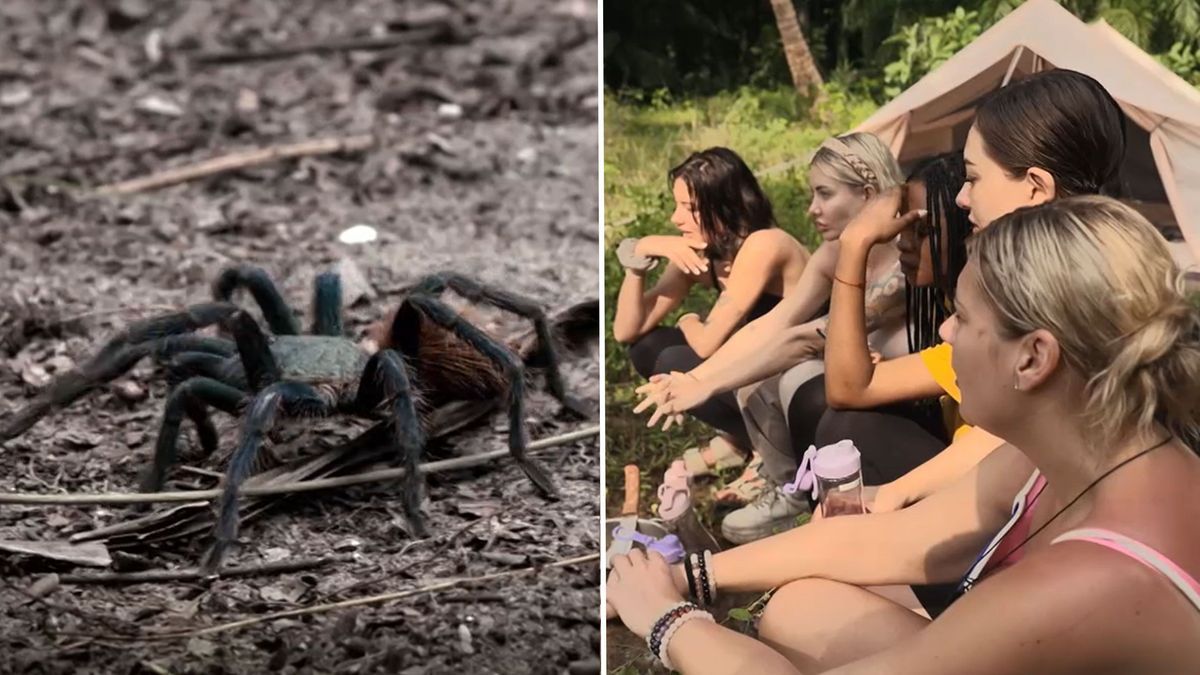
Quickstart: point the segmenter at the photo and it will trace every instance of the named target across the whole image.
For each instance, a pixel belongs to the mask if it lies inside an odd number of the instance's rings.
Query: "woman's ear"
[[[1036,388],[1049,379],[1058,368],[1061,360],[1061,349],[1057,340],[1049,331],[1038,329],[1026,335],[1018,349],[1018,356],[1015,368],[1015,385],[1020,389],[1028,391]]]
[[[867,185],[863,188],[864,196],[864,200],[868,201],[874,197],[878,192],[873,185]]]
[[[1056,196],[1056,182],[1053,176],[1047,170],[1037,167],[1031,167],[1026,174],[1026,180],[1029,187],[1031,204],[1042,204],[1053,200]]]

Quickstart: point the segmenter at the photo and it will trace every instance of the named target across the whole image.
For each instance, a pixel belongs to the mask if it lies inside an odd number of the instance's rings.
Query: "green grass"
[[[712,436],[712,430],[695,420],[666,433],[644,426],[648,416],[631,414],[638,398],[634,391],[642,382],[628,360],[626,349],[612,339],[611,326],[616,294],[624,274],[614,254],[620,239],[658,233],[676,233],[669,221],[672,205],[665,173],[691,152],[720,144],[739,153],[753,170],[772,202],[778,223],[812,249],[820,241],[805,213],[809,200],[806,172],[808,160],[820,142],[832,134],[845,132],[874,112],[875,103],[848,95],[836,85],[828,85],[823,101],[813,109],[790,90],[756,90],[745,88],[701,99],[671,100],[661,94],[649,97],[649,103],[636,103],[616,92],[605,93],[605,187],[606,371],[607,501],[609,513],[616,513],[622,498],[623,464],[636,462],[642,470],[642,513],[647,515],[663,471],[683,450]],[[697,289],[667,322],[688,311],[705,312],[714,299],[711,291]],[[702,508],[702,518],[711,521],[711,513]]]

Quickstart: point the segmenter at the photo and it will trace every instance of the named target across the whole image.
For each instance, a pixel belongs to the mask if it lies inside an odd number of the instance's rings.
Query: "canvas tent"
[[[856,130],[874,133],[887,142],[903,164],[935,154],[963,148],[978,99],[1009,82],[1039,71],[1060,67],[1084,72],[1101,82],[1116,99],[1127,117],[1128,145],[1122,176],[1124,196],[1174,241],[1173,252],[1184,267],[1199,272],[1200,250],[1200,93],[1102,21],[1087,25],[1052,0],[1029,0],[874,114]]]

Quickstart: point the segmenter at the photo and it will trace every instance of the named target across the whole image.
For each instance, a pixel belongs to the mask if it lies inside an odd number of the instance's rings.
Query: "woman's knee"
[[[678,338],[674,333],[677,329],[665,327],[656,327],[631,344],[628,349],[629,358],[635,369],[641,376],[647,378],[654,374],[655,365],[662,353],[666,350],[680,343]]]
[[[660,352],[653,367],[654,373],[687,372],[699,365],[703,360],[687,345],[668,347]]]

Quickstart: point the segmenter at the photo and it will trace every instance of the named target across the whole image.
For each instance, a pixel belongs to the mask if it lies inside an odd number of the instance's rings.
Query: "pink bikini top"
[[[1036,470],[1014,500],[1012,516],[1008,522],[986,546],[984,552],[964,577],[963,587],[968,589],[983,577],[1012,565],[1023,557],[1024,549],[1014,549],[1026,539],[1030,531],[1033,510],[1046,484],[1046,479]],[[1174,585],[1195,608],[1200,612],[1200,582],[1156,549],[1129,537],[1106,529],[1083,528],[1066,532],[1053,540],[1051,545],[1066,541],[1083,541],[1100,545],[1127,556],[1158,572]]]

